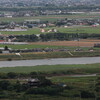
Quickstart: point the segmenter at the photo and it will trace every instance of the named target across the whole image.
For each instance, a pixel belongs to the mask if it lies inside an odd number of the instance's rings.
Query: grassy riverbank
[[[55,58],[61,58],[76,57],[93,57],[100,56],[100,52],[98,51],[93,52],[89,51],[83,52],[84,51],[80,52],[78,51],[76,52],[40,52],[26,53],[21,53],[21,56],[17,55],[13,53],[14,54],[0,54],[0,59],[1,61],[6,60],[10,61],[13,60],[23,60],[36,59],[40,59]]]
[[[38,66],[24,67],[8,67],[10,68],[6,67],[7,68],[3,67],[5,68],[0,68],[0,72],[2,73],[2,72],[6,73],[10,72],[23,73],[38,72],[36,73],[40,72],[38,73],[51,74],[55,74],[53,75],[60,74],[89,74],[100,73],[100,64],[78,64],[80,65],[76,64],[77,65],[73,64],[75,65],[42,65]]]

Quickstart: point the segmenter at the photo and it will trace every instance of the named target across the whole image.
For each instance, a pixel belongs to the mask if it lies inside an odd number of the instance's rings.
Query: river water
[[[24,66],[29,66],[44,65],[51,65],[66,64],[87,64],[100,63],[100,57],[84,57],[80,58],[62,58],[50,59],[46,59],[32,60],[24,60],[10,61],[0,61],[0,67],[9,67]]]

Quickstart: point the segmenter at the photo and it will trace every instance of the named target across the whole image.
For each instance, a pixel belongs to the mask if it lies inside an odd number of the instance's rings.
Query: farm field
[[[100,18],[100,14],[90,14],[84,13],[86,14],[79,14],[65,15],[47,15],[41,16],[27,17],[17,17],[9,18],[5,18],[1,17],[0,20],[1,21],[10,22],[11,21],[20,22],[30,19],[39,19],[43,21],[48,21],[46,20],[54,22],[55,21],[59,19],[69,18],[78,19],[83,19],[92,18],[93,19]]]
[[[25,35],[36,34],[40,34],[41,32],[40,33],[40,28],[32,28],[34,29],[29,29],[26,31],[0,31],[1,34],[8,35]]]
[[[97,76],[88,76],[90,77],[86,76],[88,77],[84,76],[79,75],[81,76],[76,75],[78,76],[76,76],[72,75],[74,76],[68,75],[70,76],[66,75],[65,76],[61,75],[63,76],[55,76],[51,77],[51,80],[54,82],[58,82],[67,83],[71,84],[69,83],[75,83],[73,82],[77,83],[81,83],[88,82],[91,80],[95,80]],[[81,86],[80,85],[80,87],[81,87]]]
[[[20,45],[6,44],[0,44],[0,47],[4,47],[7,46],[12,49],[25,49],[40,48],[55,48],[55,49],[59,48],[63,49],[64,48],[72,50],[74,50],[80,47],[81,48],[84,50],[86,50],[90,48],[91,46],[94,50],[95,49],[99,50],[99,48],[95,48],[93,47],[95,43],[100,43],[100,40],[92,39],[81,39],[78,41],[56,41],[42,42],[29,42],[28,44]]]
[[[12,49],[28,49],[39,48],[43,49],[41,48],[65,48],[65,46],[61,46],[63,45],[59,46],[53,45],[55,46],[51,45],[46,45],[36,44],[28,43],[30,44],[20,45],[10,45],[4,44],[0,44],[0,47],[4,47],[7,46]]]
[[[81,98],[77,97],[72,98],[74,97],[71,98],[69,97],[55,96],[43,95],[25,95],[23,96],[19,98],[18,99],[15,95],[15,99],[13,96],[13,99],[12,98],[11,96],[10,99],[1,99],[2,100],[11,100],[11,99],[14,100],[78,100]],[[86,98],[88,99],[80,99],[82,100],[94,100],[94,98]]]
[[[98,34],[100,33],[100,26],[95,27],[87,26],[71,26],[67,28],[59,28],[58,31],[65,33],[80,33],[78,34],[84,33],[86,33],[93,34],[91,33]]]
[[[36,45],[45,45],[58,46],[68,46],[81,47],[93,47],[95,43],[100,43],[100,40],[92,40],[84,39],[86,40],[74,41],[57,41],[43,42],[38,42],[34,43],[34,42],[31,44]]]
[[[97,48],[93,47],[95,43],[100,43],[100,40],[99,40],[83,39],[79,41],[60,41],[44,42],[33,42],[28,44],[22,45],[14,45],[0,44],[0,48],[1,46],[2,48],[6,46],[8,46],[8,48],[20,50],[21,49],[30,49],[39,48],[41,49],[50,48],[54,50],[54,52],[34,52],[26,53],[22,53],[20,54],[24,57],[20,57],[14,54],[15,53],[5,54],[0,54],[0,60],[16,60],[31,59],[38,59],[53,58],[61,58],[76,57],[89,57],[87,56],[91,57],[100,56],[100,48]],[[66,49],[66,51],[67,52],[59,52],[60,48],[62,50]],[[67,51],[68,50],[75,56],[71,56]],[[78,48],[82,50],[80,51],[76,51],[75,53],[75,50],[79,49]],[[93,51],[92,52],[89,50],[93,49]]]
[[[64,44],[61,42],[62,43],[58,42],[57,42],[53,44],[51,44],[52,42],[49,44],[50,43],[45,44],[47,43],[39,43],[41,44],[37,43],[33,43],[26,45],[28,44],[22,45],[10,45],[4,44],[0,44],[1,49],[2,48],[6,46],[7,46],[12,49],[28,49],[39,48],[43,49],[46,48],[59,49],[63,49],[74,50],[78,48],[79,48],[79,46],[80,46],[81,49],[83,50],[87,50],[91,47],[93,47],[93,42],[92,44],[88,44],[88,46],[85,44],[88,42],[84,43],[83,42],[84,46],[83,48],[82,45],[83,44],[79,42],[81,45],[77,45],[79,44],[76,42],[74,43],[76,44],[70,44],[74,42],[65,42],[69,44]],[[99,48],[92,48],[95,50],[99,50]],[[56,43],[61,43],[59,44]],[[97,41],[96,43],[98,43]]]
[[[48,32],[47,31],[51,29],[55,29],[59,32],[64,33],[76,33],[80,34],[83,33],[96,34],[100,34],[100,26],[95,27],[87,26],[70,26],[66,28],[62,27],[54,27],[42,28],[43,29],[46,31],[43,33],[39,30],[41,30],[41,28],[37,28],[28,29],[27,31],[0,31],[1,34],[10,35],[24,35],[35,34],[47,34]]]

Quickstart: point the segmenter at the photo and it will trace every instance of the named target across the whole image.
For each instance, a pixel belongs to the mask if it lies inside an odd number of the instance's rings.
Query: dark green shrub
[[[96,100],[100,100],[100,96],[99,98],[98,96]]]
[[[11,79],[18,77],[17,76],[17,74],[13,72],[9,72],[8,74],[7,72],[7,77]]]
[[[0,73],[0,79],[7,79],[7,75],[4,73]]]
[[[6,80],[2,80],[4,81],[0,81],[0,88],[3,90],[7,90],[8,88],[9,85],[10,87],[10,82]]]
[[[87,90],[83,90],[85,91],[81,91],[81,98],[95,98],[95,94],[94,93]]]
[[[17,81],[14,85],[14,90],[15,88],[16,92],[21,92],[21,85],[19,81]]]
[[[63,88],[61,87],[40,87],[38,88],[31,88],[26,91],[26,94],[42,94],[55,95],[63,91]]]
[[[10,58],[8,58],[7,61],[12,61],[12,59]]]

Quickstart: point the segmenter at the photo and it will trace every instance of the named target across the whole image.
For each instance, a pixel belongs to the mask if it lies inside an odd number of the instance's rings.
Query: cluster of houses
[[[5,12],[7,13],[4,12],[0,13],[0,17],[10,18],[15,17],[27,17],[34,16],[38,15],[34,12],[30,11],[19,11],[17,12]]]
[[[47,33],[52,32],[57,32],[57,29],[53,29],[55,28],[51,29],[50,29],[46,31],[45,29],[41,29],[40,32],[44,33],[45,31],[46,33],[49,32]]]
[[[26,11],[20,11],[16,12],[10,11],[12,12],[5,12],[7,13],[4,12],[0,13],[0,17],[10,18],[17,17],[30,17],[34,16],[47,15],[71,15],[80,14],[84,14],[87,15],[85,14],[89,15],[90,13],[91,16],[95,14],[96,16],[96,14],[100,14],[100,11],[95,11],[97,12],[93,11],[92,12],[86,11],[73,11],[75,10],[70,11],[63,9],[65,10],[61,10],[57,9],[59,10],[41,10],[36,12],[34,11],[28,11],[30,10]]]
[[[28,87],[35,87],[36,88],[36,87],[40,87],[40,86],[54,86],[55,85],[55,86],[59,86],[64,88],[68,85],[65,84],[64,83],[53,83],[49,79],[45,77],[43,79],[42,78],[41,79],[37,77],[36,78],[28,78],[28,79],[23,79],[21,80],[22,81],[21,84],[24,84],[27,85]],[[20,81],[20,79],[19,80]],[[22,80],[23,80],[23,81]]]
[[[56,25],[71,26],[76,25],[87,25],[85,26],[89,25],[88,26],[96,25],[94,26],[99,26],[100,24],[100,19],[70,19],[64,18],[66,19],[58,20],[56,23]]]
[[[34,19],[26,20],[22,22],[12,22],[14,21],[10,22],[0,22],[0,31],[27,31],[27,28],[40,27],[38,28],[52,27],[61,26],[68,27],[66,26],[81,25],[85,25],[92,26],[96,27],[96,26],[100,25],[100,19],[70,19],[66,18],[64,19],[58,20],[55,22],[42,21],[39,19]],[[48,30],[51,32],[52,31],[57,32],[57,30],[53,29],[55,30]],[[41,29],[41,31],[45,31],[43,30]]]
[[[0,53],[21,53],[34,52],[51,52],[64,51],[69,51],[69,49],[56,49],[50,48],[46,47],[48,48],[42,48],[44,49],[39,48],[27,49],[28,48],[22,49],[13,49],[9,48],[5,49],[5,47],[1,47],[0,49]]]
[[[24,53],[33,52],[68,52],[70,54],[69,52],[72,51],[83,51],[83,49],[81,48],[77,48],[73,50],[65,48],[47,48],[49,47],[45,48],[37,48],[27,49],[29,48],[21,49],[15,49],[9,48],[6,46],[4,47],[0,47],[0,53],[6,54],[9,53],[14,53],[19,56],[20,56],[20,53]],[[94,44],[94,47],[100,47],[100,44]],[[88,51],[94,51],[94,49],[93,48],[89,48]],[[24,45],[24,44],[25,43],[21,44]]]
[[[100,47],[100,43],[96,43],[95,42],[94,47]]]

